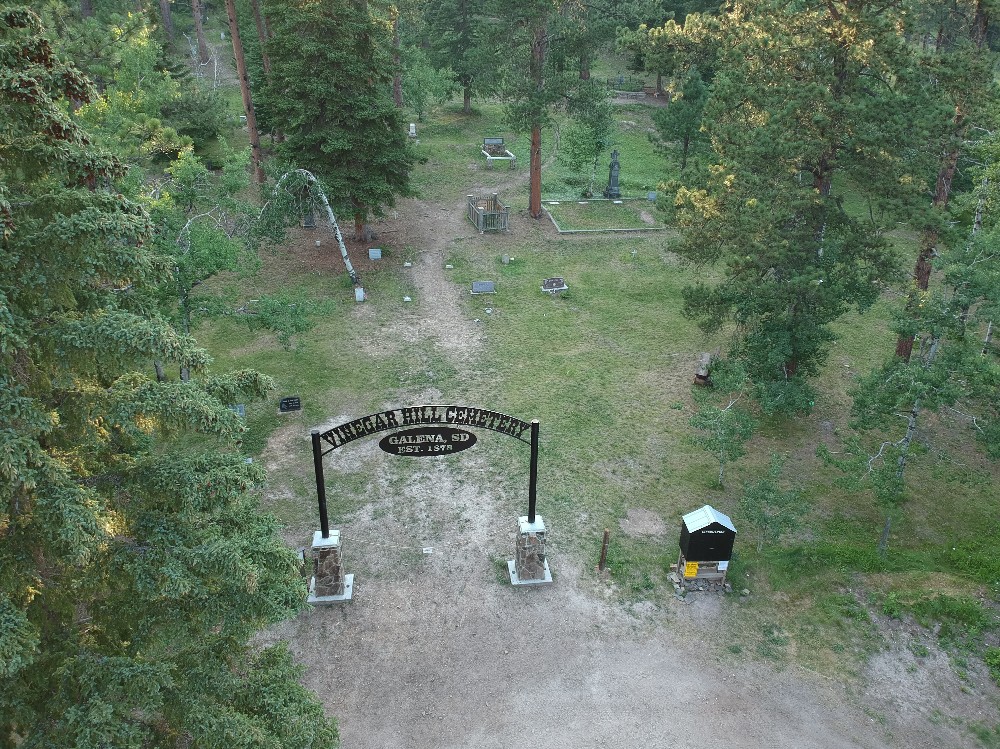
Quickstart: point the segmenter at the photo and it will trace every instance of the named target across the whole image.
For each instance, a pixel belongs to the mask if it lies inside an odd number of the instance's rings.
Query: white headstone
[[[355,287],[355,294],[356,302],[361,302],[365,301],[365,293],[363,287]]]
[[[409,126],[409,133],[408,133],[410,137],[416,137],[417,133],[416,132],[416,128],[415,123],[410,123]]]
[[[382,259],[382,252],[381,248],[369,248],[368,252],[369,254],[369,259],[374,260]]]

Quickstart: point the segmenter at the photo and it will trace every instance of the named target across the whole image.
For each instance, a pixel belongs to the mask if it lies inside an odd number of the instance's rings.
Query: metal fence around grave
[[[480,233],[491,231],[508,231],[509,207],[501,204],[496,193],[486,197],[468,195],[468,218],[476,226]]]

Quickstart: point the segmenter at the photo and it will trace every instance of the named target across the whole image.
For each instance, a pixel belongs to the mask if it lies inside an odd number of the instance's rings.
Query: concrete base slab
[[[508,560],[507,564],[511,584],[515,586],[531,586],[544,585],[553,583],[553,579],[549,567],[547,559],[544,562],[544,579],[536,579],[522,580],[518,577],[516,569],[516,564],[514,560]]]
[[[307,603],[314,605],[322,605],[350,601],[353,595],[353,574],[346,574],[344,577],[344,594],[333,596],[317,596],[314,594],[315,584],[315,578],[310,579],[309,592]]]

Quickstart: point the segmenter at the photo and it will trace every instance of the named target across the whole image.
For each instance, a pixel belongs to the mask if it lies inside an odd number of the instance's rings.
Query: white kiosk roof
[[[714,523],[718,523],[722,525],[736,533],[736,530],[730,518],[726,515],[716,510],[711,505],[704,505],[704,506],[682,516],[682,519],[689,532],[697,531]]]

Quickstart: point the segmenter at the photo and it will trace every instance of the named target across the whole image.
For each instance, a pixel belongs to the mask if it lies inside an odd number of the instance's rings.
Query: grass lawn
[[[552,217],[560,231],[640,230],[663,229],[662,224],[657,220],[655,204],[647,200],[642,201],[632,200],[617,202],[609,200],[592,200],[586,201],[545,201],[542,206]]]

